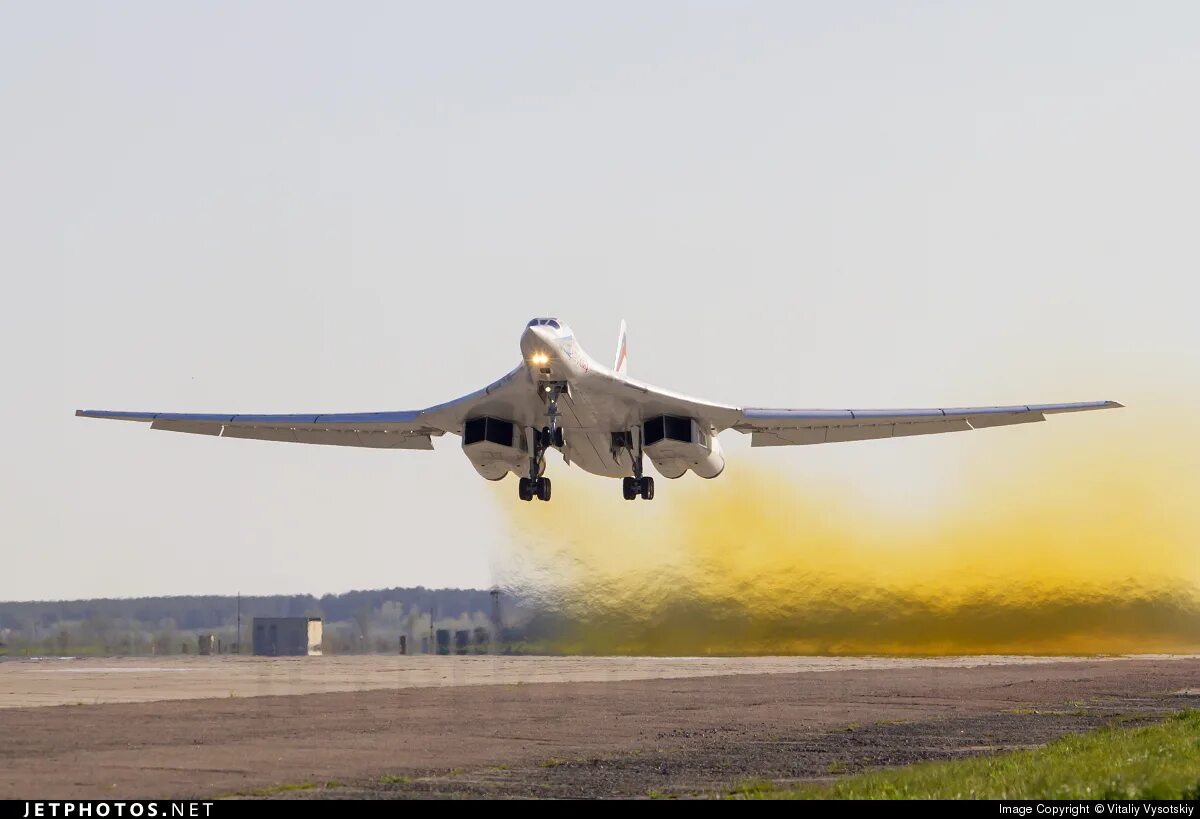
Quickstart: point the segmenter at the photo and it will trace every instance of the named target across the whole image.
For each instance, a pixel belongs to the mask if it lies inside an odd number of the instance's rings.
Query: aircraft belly
[[[593,374],[572,385],[572,394],[571,399],[582,427],[599,431],[610,432],[625,430],[640,422],[641,416],[637,402],[629,397],[616,395],[606,388],[604,376]]]
[[[572,464],[592,474],[609,477],[621,477],[631,474],[629,467],[613,460],[610,450],[611,434],[607,433],[576,431],[567,431],[568,455]]]
[[[618,419],[606,400],[597,402],[595,394],[588,391],[584,385],[573,386],[570,399],[563,402],[564,414],[564,429],[568,443],[567,454],[572,464],[592,474],[610,477],[621,477],[632,474],[626,455],[620,460],[614,460],[611,450],[612,432],[624,429],[623,421]]]

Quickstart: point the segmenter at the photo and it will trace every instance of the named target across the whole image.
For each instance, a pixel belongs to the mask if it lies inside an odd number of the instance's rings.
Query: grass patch
[[[246,792],[242,792],[242,795],[257,796],[269,796],[288,792],[310,790],[318,787],[313,783],[288,783],[279,785],[256,788]]]
[[[733,798],[750,799],[775,798],[777,794],[781,794],[771,782],[762,780],[749,780],[742,783],[728,794]]]
[[[341,788],[343,783],[331,780],[323,783],[287,783],[271,786],[267,786],[235,792],[228,796],[220,798],[233,798],[253,796],[267,797],[289,792],[305,791],[320,788],[326,790]]]
[[[1133,728],[1114,726],[1083,734],[1066,736],[1039,749],[968,759],[925,763],[850,776],[836,783],[781,790],[759,782],[746,784],[728,794],[731,798],[973,799],[1200,799],[1200,711],[1190,709],[1157,724]]]
[[[383,775],[379,780],[381,784],[390,785],[405,785],[410,784],[412,780],[409,777],[401,775]]]

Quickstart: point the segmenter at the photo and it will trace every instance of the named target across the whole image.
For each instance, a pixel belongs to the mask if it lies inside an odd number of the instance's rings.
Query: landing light
[[[548,363],[549,359],[548,355],[539,351],[531,356],[531,362],[535,365],[543,365]]]

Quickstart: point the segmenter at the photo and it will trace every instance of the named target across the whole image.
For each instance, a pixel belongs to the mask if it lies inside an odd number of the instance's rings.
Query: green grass
[[[786,798],[786,792],[777,790],[771,782],[762,780],[748,780],[741,784],[734,790],[729,793],[729,797],[737,799],[753,799]]]
[[[286,793],[318,789],[331,790],[343,787],[341,782],[331,780],[321,783],[286,783],[238,791],[219,797],[225,799],[252,796],[268,797]]]
[[[1200,711],[1188,710],[1157,724],[1134,728],[1109,727],[1092,732],[1064,737],[1039,749],[976,758],[927,763],[855,775],[827,785],[782,790],[760,782],[748,783],[728,794],[734,798],[969,799],[1200,799]]]
[[[301,791],[315,789],[317,786],[313,783],[287,783],[278,785],[262,787],[239,793],[238,795],[261,796],[269,796],[288,792]]]

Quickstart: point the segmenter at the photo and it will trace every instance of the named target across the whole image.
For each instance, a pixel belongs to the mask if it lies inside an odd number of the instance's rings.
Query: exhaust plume
[[[503,585],[537,611],[529,632],[539,648],[564,653],[684,655],[725,654],[1042,654],[1184,652],[1200,649],[1200,518],[1195,435],[1174,425],[1171,440],[1154,445],[1122,423],[1098,448],[1095,440],[1060,438],[1053,449],[1010,454],[991,464],[972,464],[963,473],[964,485],[928,514],[904,515],[855,500],[851,486],[807,485],[802,479],[751,467],[744,452],[721,481],[664,481],[654,503],[626,502],[607,483],[556,472],[555,500],[548,504],[510,504],[514,546],[497,571]]]

